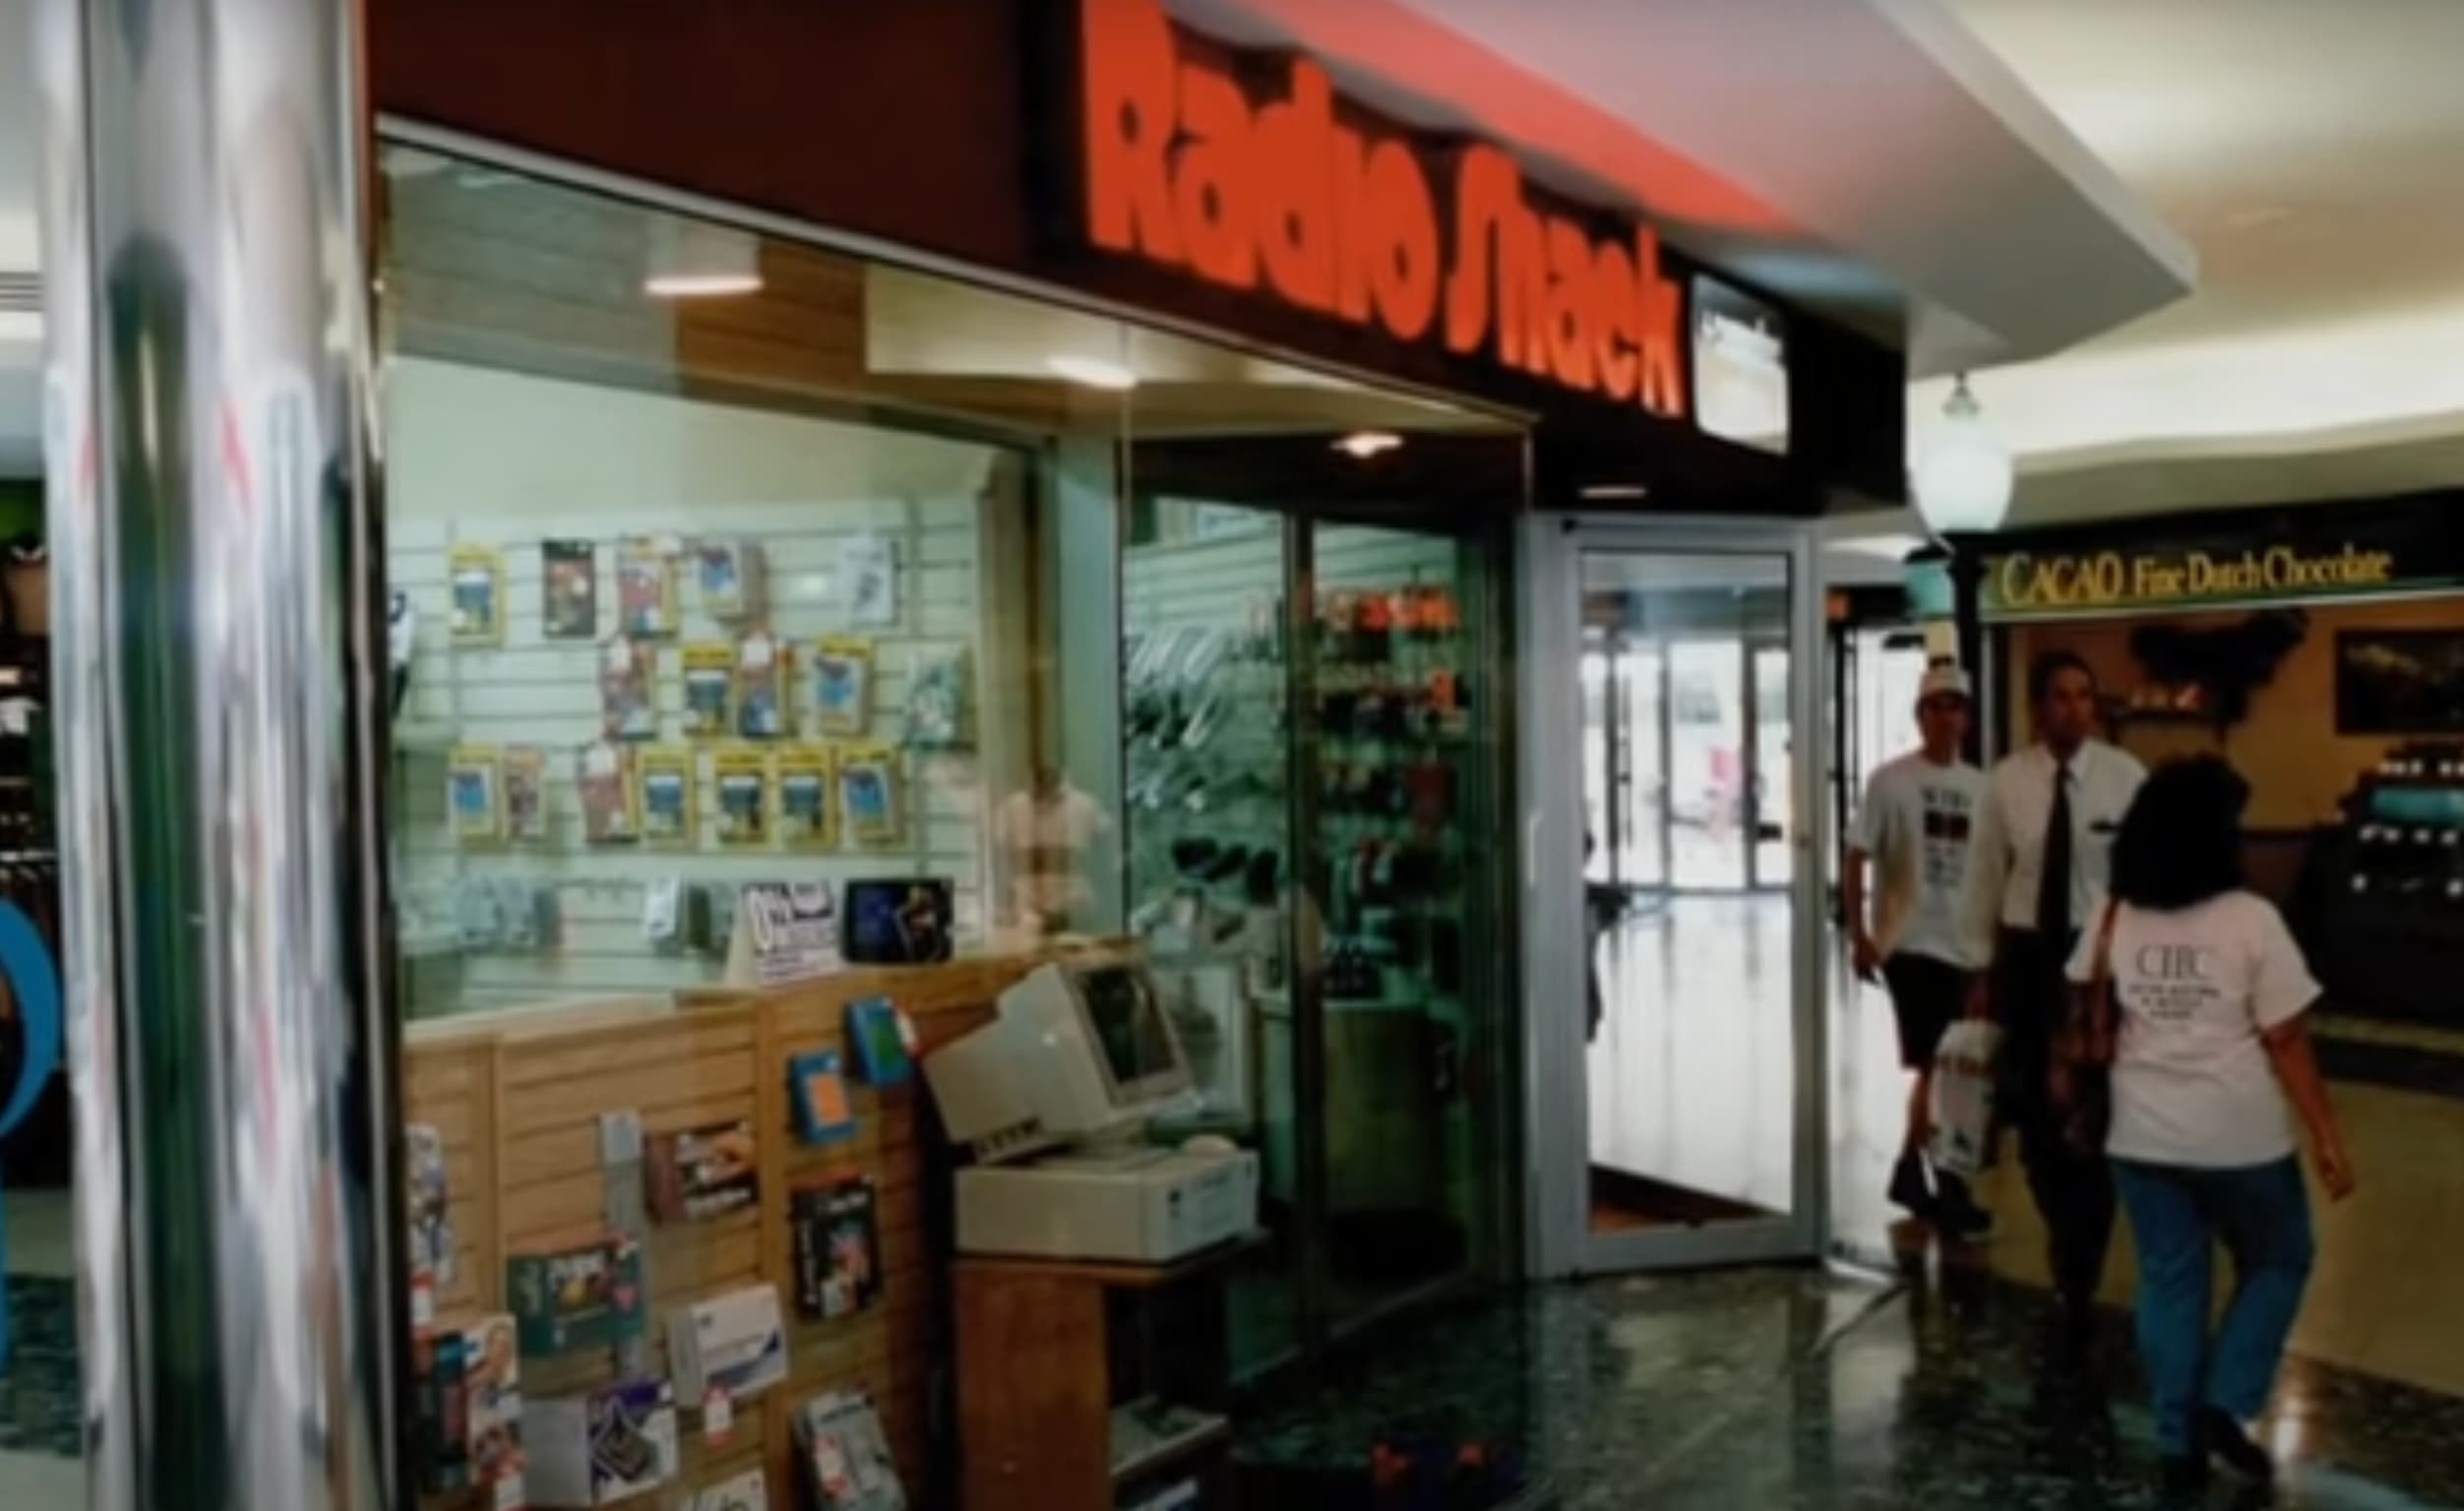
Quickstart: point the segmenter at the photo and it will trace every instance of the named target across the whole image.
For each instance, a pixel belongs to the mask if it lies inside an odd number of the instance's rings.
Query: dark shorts
[[[1969,977],[1961,968],[1929,956],[1901,952],[1884,961],[1883,975],[1894,1007],[1903,1068],[1918,1070],[1930,1067],[1945,1030],[1963,1014]]]

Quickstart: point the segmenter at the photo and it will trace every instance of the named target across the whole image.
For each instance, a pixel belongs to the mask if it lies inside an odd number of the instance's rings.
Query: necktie
[[[2038,934],[2051,942],[2064,939],[2071,926],[2071,882],[2073,848],[2073,830],[2068,790],[2071,775],[2066,761],[2058,761],[2051,808],[2043,845],[2036,912]]]

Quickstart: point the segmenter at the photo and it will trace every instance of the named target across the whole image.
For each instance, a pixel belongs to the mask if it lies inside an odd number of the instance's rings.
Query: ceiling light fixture
[[[1124,364],[1106,359],[1072,355],[1053,355],[1046,358],[1046,367],[1060,378],[1093,389],[1110,392],[1125,392],[1135,389],[1140,381],[1137,372]]]
[[[1331,443],[1332,448],[1358,460],[1366,461],[1386,453],[1398,449],[1403,445],[1402,438],[1391,433],[1381,431],[1358,431],[1345,436]]]
[[[1578,491],[1579,497],[1587,501],[1600,502],[1625,501],[1637,501],[1648,497],[1649,491],[1648,486],[1637,484],[1604,484],[1583,485]]]
[[[738,296],[759,292],[765,284],[760,270],[760,242],[752,233],[704,222],[662,219],[651,224],[644,290],[652,297],[671,300]]]
[[[2007,514],[2014,486],[2014,467],[2010,453],[1985,417],[1963,375],[1959,376],[1942,411],[1942,420],[1930,437],[1910,480],[1919,510],[1936,536],[1984,533],[1999,528]]]

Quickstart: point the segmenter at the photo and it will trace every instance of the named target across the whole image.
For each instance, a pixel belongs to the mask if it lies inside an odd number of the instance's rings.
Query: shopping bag
[[[1989,1021],[1970,1019],[1953,1024],[1943,1034],[1936,1054],[1931,1087],[1932,1162],[1937,1170],[1960,1176],[1974,1176],[1983,1167],[1994,1122],[1995,1063],[2002,1032]]]

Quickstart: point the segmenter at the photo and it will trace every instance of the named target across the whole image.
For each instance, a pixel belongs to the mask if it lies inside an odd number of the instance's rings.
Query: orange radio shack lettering
[[[1502,366],[1678,420],[1689,411],[1681,354],[1685,308],[1680,285],[1662,274],[1657,237],[1645,226],[1625,239],[1596,239],[1582,223],[1533,208],[1511,155],[1480,144],[1453,154],[1452,236],[1445,236],[1426,169],[1403,139],[1366,135],[1336,120],[1336,97],[1324,70],[1304,57],[1290,62],[1283,96],[1255,106],[1230,74],[1183,56],[1159,0],[1081,0],[1086,229],[1094,245],[1363,327],[1411,342],[1437,335],[1457,355],[1487,350]]]

